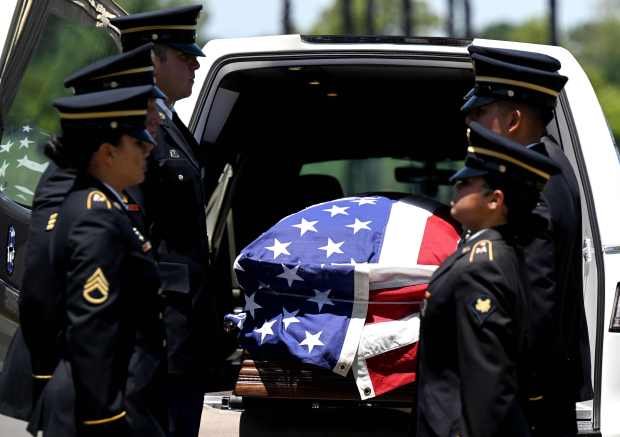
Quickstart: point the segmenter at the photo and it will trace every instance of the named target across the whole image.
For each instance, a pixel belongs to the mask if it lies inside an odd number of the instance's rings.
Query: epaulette
[[[102,208],[111,209],[112,205],[111,203],[103,192],[96,190],[89,192],[87,197],[86,204],[86,208],[89,209],[98,208]]]
[[[493,261],[493,245],[492,241],[488,240],[480,240],[473,244],[470,251],[469,260],[470,263],[473,263],[478,256],[485,256],[485,260],[486,259]]]

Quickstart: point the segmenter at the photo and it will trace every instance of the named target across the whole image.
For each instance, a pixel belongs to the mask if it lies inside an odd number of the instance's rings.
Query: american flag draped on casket
[[[456,227],[438,213],[441,206],[429,200],[409,197],[397,199],[380,196],[344,198],[312,206],[283,219],[242,250],[233,267],[245,294],[245,314],[237,317],[241,343],[255,358],[276,359],[293,356],[304,362],[325,368],[344,376],[352,371],[361,399],[372,398],[415,380],[415,361],[419,327],[419,309],[430,277],[439,264],[455,250],[459,236]]]

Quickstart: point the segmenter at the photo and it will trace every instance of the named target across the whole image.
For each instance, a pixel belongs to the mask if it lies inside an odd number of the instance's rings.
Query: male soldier
[[[195,71],[200,67],[195,57],[204,55],[195,42],[197,20],[202,6],[188,6],[115,18],[110,22],[120,30],[123,49],[129,50],[146,42],[154,42],[153,59],[157,84],[167,96],[167,101],[159,101],[162,121],[157,138],[158,145],[149,158],[149,170],[143,187],[147,217],[151,224],[151,233],[157,252],[162,279],[162,287],[166,302],[164,317],[167,333],[169,382],[168,389],[170,432],[174,437],[194,437],[198,435],[204,395],[205,355],[214,349],[213,330],[207,334],[206,323],[216,323],[216,317],[210,314],[205,302],[209,297],[205,291],[209,252],[205,218],[204,167],[198,145],[190,132],[174,111],[173,106],[175,102],[191,95]]]
[[[535,435],[548,436],[567,436],[576,434],[575,402],[589,399],[593,396],[590,371],[590,354],[582,291],[581,233],[581,209],[578,183],[569,161],[553,138],[546,134],[546,126],[552,119],[558,96],[568,78],[559,74],[560,62],[549,56],[520,51],[469,46],[475,70],[475,86],[466,96],[467,101],[462,108],[468,122],[474,121],[525,146],[537,143],[532,149],[550,157],[561,169],[560,173],[552,177],[542,194],[540,203],[535,212],[549,222],[549,230],[534,237],[525,249],[529,280],[530,312],[529,344],[528,353],[530,363],[529,420]]]
[[[20,298],[20,318],[21,326],[16,333],[11,345],[0,380],[0,412],[24,420],[28,419],[40,393],[54,371],[59,360],[58,341],[62,322],[59,312],[60,297],[53,290],[57,272],[51,268],[49,260],[49,242],[58,218],[58,211],[65,196],[74,183],[76,173],[70,168],[60,168],[51,161],[37,187],[33,203],[25,271]],[[80,94],[136,85],[154,85],[153,68],[150,53],[153,47],[149,44],[124,54],[111,56],[98,61],[74,73],[65,80],[65,86],[74,88],[75,94]],[[127,196],[126,208],[138,222],[142,221],[140,207],[131,196]],[[150,130],[155,133],[159,120],[157,112],[153,111],[155,116],[150,116]],[[155,87],[153,97],[160,98],[165,95]]]

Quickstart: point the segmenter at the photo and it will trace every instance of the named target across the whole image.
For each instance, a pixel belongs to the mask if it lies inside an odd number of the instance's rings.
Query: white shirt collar
[[[122,196],[112,187],[108,184],[104,182],[101,181],[106,188],[113,194],[116,199],[125,210],[126,208],[126,206]]]
[[[170,120],[173,118],[173,108],[168,106],[164,100],[162,99],[156,99],[156,103],[158,106],[165,114]]]

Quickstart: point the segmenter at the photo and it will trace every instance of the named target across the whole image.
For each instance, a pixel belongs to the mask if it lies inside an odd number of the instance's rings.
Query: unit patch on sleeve
[[[109,209],[113,208],[111,203],[103,192],[99,191],[91,191],[88,195],[86,205],[87,209],[91,209],[98,206],[105,206]]]
[[[109,289],[109,284],[103,272],[99,266],[95,271],[85,282],[83,292],[83,296],[86,301],[92,304],[98,305],[103,303],[108,299]]]
[[[482,240],[478,241],[472,246],[471,251],[469,258],[469,262],[472,263],[478,256],[482,256],[487,259],[491,261],[494,259],[493,254],[493,243],[489,240]]]

